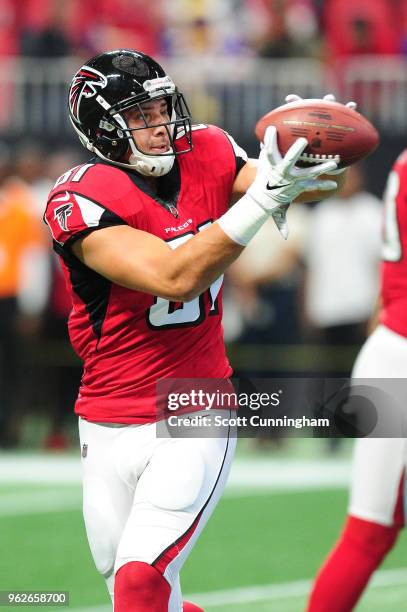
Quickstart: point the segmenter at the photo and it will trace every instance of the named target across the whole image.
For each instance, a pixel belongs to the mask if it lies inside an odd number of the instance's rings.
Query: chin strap
[[[131,153],[127,163],[119,162],[118,165],[126,166],[136,170],[136,171],[145,176],[149,176],[158,177],[166,175],[172,168],[175,160],[175,155],[164,154],[155,156],[142,153],[136,146],[135,142],[130,137],[129,141],[129,145]],[[123,130],[129,130],[129,128],[121,114],[117,112],[114,117]]]
[[[137,152],[137,154],[133,153],[131,154],[127,165],[135,169],[136,171],[145,176],[150,176],[159,177],[168,174],[174,165],[175,155],[159,155],[155,156],[145,155],[143,153]]]

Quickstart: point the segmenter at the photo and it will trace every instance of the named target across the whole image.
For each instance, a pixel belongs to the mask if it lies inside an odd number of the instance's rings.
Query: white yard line
[[[345,487],[349,484],[350,466],[350,460],[320,460],[276,459],[270,458],[242,459],[238,458],[233,462],[226,493],[230,495],[239,494],[239,489],[250,490],[270,490],[278,491],[303,490],[327,488]]]
[[[210,606],[217,607],[228,606],[234,604],[251,604],[264,601],[287,600],[298,597],[303,597],[307,595],[311,587],[312,580],[302,580],[284,583],[254,586],[201,593],[186,594],[184,598],[204,607]],[[407,568],[400,568],[391,570],[384,570],[377,572],[369,585],[369,588],[377,588],[407,585]],[[111,606],[107,605],[100,605],[84,608],[72,608],[77,612],[111,612]]]
[[[76,484],[80,482],[81,476],[81,471],[80,460],[76,457],[53,455],[55,456],[15,454],[3,453],[0,456],[0,484],[30,483],[39,484]]]
[[[81,469],[79,459],[63,457],[22,456],[0,457],[0,484],[21,486],[20,490],[2,494],[0,488],[0,516],[24,515],[72,510],[80,510],[82,502],[80,488]],[[350,465],[348,461],[329,460],[324,462],[305,460],[278,460],[270,458],[258,459],[238,459],[234,462],[225,494],[225,498],[232,498],[265,495],[312,490],[331,489],[346,487],[349,479]],[[24,491],[24,484],[39,486],[37,490]]]
[[[73,490],[65,490],[62,486],[58,490],[52,491],[32,491],[25,493],[24,491],[15,493],[0,494],[0,517],[14,516],[18,516],[55,512],[59,512],[75,510],[80,510],[82,503],[82,496],[80,488]]]
[[[271,457],[246,459],[238,458],[234,461],[228,484],[228,489],[232,495],[232,490],[249,489],[305,490],[316,488],[330,488],[348,486],[350,463],[348,459],[322,459],[318,460],[278,459]],[[32,455],[10,455],[0,453],[0,484],[9,484],[22,483],[68,485],[81,483],[81,471],[80,460],[75,457],[68,457]]]

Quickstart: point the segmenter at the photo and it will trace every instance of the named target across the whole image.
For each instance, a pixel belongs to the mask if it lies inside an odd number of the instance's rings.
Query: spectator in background
[[[44,202],[52,185],[51,180],[47,177],[46,162],[46,157],[43,149],[33,142],[26,142],[19,145],[15,155],[15,174],[25,183],[31,194],[31,198],[34,204],[34,212],[42,218]]]
[[[75,18],[77,7],[76,0],[27,0],[22,10],[22,25],[20,45],[20,51],[22,55],[29,57],[55,58],[69,56],[72,51],[73,41],[71,26]]]
[[[49,398],[41,398],[41,405],[46,407],[49,424],[43,444],[48,450],[59,450],[68,447],[70,443],[66,430],[66,424],[72,412],[72,408],[76,395],[80,377],[80,369],[74,360],[71,364],[69,356],[71,352],[68,341],[66,321],[72,305],[67,293],[61,269],[51,248],[51,243],[46,235],[46,245],[44,249],[44,255],[48,272],[48,278],[43,287],[44,314],[39,335],[42,341],[55,343],[55,362],[50,373],[48,365],[43,369],[36,367],[36,379],[42,375],[50,392]],[[15,156],[14,173],[30,195],[34,213],[39,221],[42,217],[44,206],[49,192],[56,179],[69,166],[73,166],[77,158],[70,150],[56,150],[48,158],[38,146],[30,141],[20,146]]]
[[[66,289],[62,272],[56,257],[51,248],[51,243],[46,235],[48,248],[45,249],[45,256],[47,260],[49,277],[44,289],[44,315],[39,336],[43,342],[51,342],[55,348],[55,357],[51,372],[48,365],[42,369],[37,367],[36,372],[37,379],[42,376],[47,382],[47,387],[50,392],[49,397],[41,398],[41,405],[46,406],[49,423],[43,445],[50,450],[60,450],[68,447],[70,443],[66,429],[67,422],[72,415],[72,409],[79,384],[81,369],[75,360],[69,358],[72,353],[69,345],[66,322],[72,305]],[[37,218],[41,220],[48,194],[55,181],[66,169],[77,161],[77,155],[68,149],[55,151],[48,157],[35,143],[27,142],[20,146],[15,156],[14,173],[29,192]]]
[[[371,109],[369,113],[371,120],[375,113],[380,111],[384,90],[393,100],[393,94],[397,94],[397,89],[389,79],[386,90],[380,81],[388,79],[394,70],[392,59],[394,57],[398,65],[398,55],[402,52],[403,42],[403,30],[407,17],[406,1],[402,0],[340,0],[327,0],[323,4],[322,22],[324,31],[325,51],[329,78],[334,78],[338,91],[346,92],[346,96],[357,100],[362,107]],[[396,108],[399,102],[395,102]]]
[[[252,55],[249,38],[250,26],[249,17],[246,5],[246,0],[197,0],[174,0],[170,3],[164,3],[164,13],[167,26],[167,54],[177,56],[201,57],[227,56]]]
[[[318,203],[311,213],[302,255],[305,266],[304,308],[309,341],[324,346],[322,362],[320,357],[316,356],[319,377],[349,377],[357,351],[366,339],[369,321],[377,297],[381,248],[382,205],[379,199],[364,190],[364,176],[360,164],[348,168],[346,181],[341,191],[336,197]],[[339,449],[340,437],[331,437],[328,442],[328,450],[333,453]],[[323,417],[322,408],[319,416]]]
[[[54,347],[55,357],[51,372],[47,369],[44,373],[46,377],[50,403],[47,413],[48,423],[46,434],[42,446],[48,450],[62,450],[68,448],[71,443],[68,424],[74,421],[72,410],[78,393],[81,374],[81,367],[72,350],[68,341],[67,320],[72,307],[72,302],[67,292],[64,277],[57,258],[51,254],[50,292],[45,314],[42,338],[47,342],[51,342]]]
[[[348,169],[346,182],[339,195],[317,204],[311,213],[303,255],[306,268],[305,277],[305,312],[312,338],[327,346],[348,345],[361,345],[366,338],[367,326],[378,291],[378,270],[381,248],[381,224],[382,208],[380,200],[364,190],[364,179],[361,166],[355,165]],[[338,374],[338,364],[326,362],[326,373]],[[352,364],[352,358],[349,363],[344,363],[340,369],[342,375],[349,376]]]
[[[222,96],[233,99],[236,94],[236,83],[230,82],[220,88],[207,86],[206,74],[213,75],[214,65],[218,75],[224,70],[229,71],[239,70],[239,65],[226,60],[254,54],[247,39],[248,24],[246,19],[245,0],[174,0],[170,3],[165,1],[163,8],[164,21],[166,25],[164,40],[166,54],[185,60],[178,68],[180,77],[188,88],[188,102],[193,116],[199,120],[208,123],[215,123],[219,121],[219,110],[223,103]]]
[[[297,294],[299,279],[298,253],[304,240],[308,210],[305,205],[297,204],[289,210],[289,237],[287,241],[279,240],[278,231],[271,219],[265,223],[238,259],[232,265],[226,274],[227,283],[224,296],[224,311],[223,324],[226,342],[232,342],[237,340],[240,346],[256,355],[255,361],[247,359],[246,368],[235,368],[235,375],[245,380],[247,376],[251,378],[296,376],[295,365],[282,363],[275,349],[276,345],[298,345],[301,341],[301,333]],[[281,445],[282,441],[281,429],[272,429],[257,433],[257,444],[264,447],[271,443]]]
[[[401,53],[402,26],[401,13],[402,2],[390,2],[386,0],[335,0],[326,0],[323,4],[323,24],[328,57],[333,62],[355,55],[367,54],[384,55]]]
[[[274,243],[266,236],[266,226],[262,231],[231,269],[232,279],[235,285],[233,302],[236,303],[236,285],[243,305],[242,309],[252,321],[239,340],[261,343],[298,342],[299,337],[292,297],[299,294],[291,293],[291,303],[280,309],[280,319],[274,327],[272,318],[273,310],[272,301],[264,302],[265,288],[271,284],[275,292],[276,282],[282,287],[302,259],[305,265],[304,312],[308,341],[327,347],[323,360],[325,370],[318,373],[322,376],[349,376],[354,358],[352,351],[338,352],[338,346],[356,348],[360,347],[367,335],[367,326],[378,291],[378,272],[381,248],[381,225],[382,209],[380,200],[364,190],[364,179],[360,165],[348,168],[346,183],[337,196],[318,203],[308,214],[303,214],[297,205],[290,210],[288,219],[292,232],[286,244],[271,256],[270,250]],[[271,352],[270,361],[274,376],[281,375]],[[331,438],[329,445],[330,451],[337,448],[339,439]],[[305,366],[315,373],[315,366],[310,355],[309,361]],[[301,214],[292,220],[294,211]],[[227,301],[224,308],[227,314]],[[286,320],[281,313],[288,315]]]
[[[147,2],[143,0],[89,0],[81,3],[77,13],[78,19],[78,26],[81,32],[81,47],[86,50],[86,54],[96,54],[107,48],[140,48],[146,53],[152,55],[160,55],[163,50],[162,40],[165,27],[163,20],[163,10],[164,0],[154,0],[154,2]]]
[[[42,225],[39,218],[35,214],[35,209],[30,192],[26,185],[12,173],[8,151],[4,149],[0,152],[0,447],[17,445],[19,433],[17,429],[20,424],[18,418],[10,418],[12,406],[15,402],[15,397],[19,390],[19,375],[20,359],[19,344],[22,338],[30,337],[38,332],[41,314],[44,308],[47,291],[48,275],[48,255]]]
[[[17,3],[13,0],[1,0],[0,9],[0,60],[12,58],[18,54],[19,46],[19,13]],[[0,97],[1,101],[0,110],[0,128],[3,129],[8,127],[13,107],[13,86],[11,82],[8,82],[7,78],[0,80]]]
[[[18,50],[19,11],[15,0],[1,0],[0,13],[0,58],[8,57],[12,57],[16,55]]]
[[[274,228],[265,226],[247,250],[231,268],[230,278],[242,297],[242,311],[249,313],[247,318],[252,320],[251,327],[260,327],[265,307],[260,298],[259,289],[277,281],[284,284],[301,259],[305,265],[304,307],[307,335],[310,340],[329,346],[362,344],[366,336],[367,325],[377,293],[381,230],[381,203],[379,199],[364,190],[364,179],[360,166],[352,166],[347,173],[347,180],[339,195],[318,203],[309,213],[297,206],[291,209],[289,215],[290,235],[288,241],[276,251],[269,233]],[[263,341],[275,341],[268,337],[271,320],[270,314],[266,325],[261,331]],[[339,374],[335,362],[327,363],[325,374]],[[296,336],[291,333],[295,316],[290,316],[285,335]],[[352,362],[341,369],[341,375],[349,375]],[[277,324],[277,331],[286,327],[281,320]],[[269,313],[273,310],[270,304],[267,309]]]
[[[72,302],[66,288],[62,270],[55,254],[50,249],[50,289],[45,314],[42,338],[46,341],[54,343],[56,347],[55,362],[52,369],[52,376],[47,375],[47,386],[50,391],[50,409],[48,413],[49,423],[43,445],[47,450],[62,450],[70,446],[68,423],[73,420],[73,407],[78,391],[82,368],[75,357],[69,342],[67,326],[67,320],[72,307]],[[45,181],[48,185],[48,192],[57,178],[65,172],[67,167],[73,167],[78,160],[78,153],[69,149],[56,150],[47,160]],[[42,211],[49,192],[41,202]]]
[[[250,20],[252,25],[249,31],[256,33],[252,42],[261,57],[274,58],[303,57],[319,55],[319,27],[317,10],[314,0],[246,0],[247,7],[251,14]]]
[[[297,204],[289,210],[289,239],[286,241],[276,240],[278,232],[272,221],[268,221],[257,234],[239,258],[229,269],[227,275],[228,284],[224,302],[224,321],[225,337],[228,342],[237,340],[241,343],[278,344],[297,344],[301,338],[296,295],[299,279],[298,270],[299,254],[301,250],[307,228],[308,209],[305,205]],[[271,359],[271,363],[265,365],[263,372],[278,371],[280,365]],[[240,321],[236,316],[240,313]],[[261,373],[257,371],[251,375]]]
[[[401,51],[403,55],[407,55],[407,4],[404,0],[400,0],[401,6],[401,14],[400,19],[402,34],[401,47]]]
[[[65,101],[62,97],[62,89],[48,84],[48,78],[52,83],[57,73],[51,64],[46,65],[36,62],[37,58],[43,60],[52,59],[56,62],[72,54],[76,42],[75,35],[76,29],[72,27],[76,14],[77,0],[25,0],[20,6],[21,20],[21,27],[19,35],[20,52],[24,61],[19,67],[22,79],[22,86],[17,93],[17,112],[24,115],[23,123],[31,129],[31,133],[42,132],[39,123],[46,125],[54,123],[55,131],[59,129],[58,118],[55,122],[55,114],[60,115],[60,108],[65,108]],[[62,70],[58,66],[57,71]],[[52,100],[49,93],[52,92]]]

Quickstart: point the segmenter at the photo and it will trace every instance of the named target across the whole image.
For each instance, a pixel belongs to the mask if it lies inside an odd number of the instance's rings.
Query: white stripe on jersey
[[[71,180],[73,182],[79,182],[82,177],[88,169],[89,168],[96,164],[91,163],[87,163],[89,164],[82,165],[79,169],[74,175]]]
[[[75,194],[75,198],[78,204],[81,211],[82,217],[85,223],[89,227],[96,227],[99,225],[100,219],[102,215],[105,211],[105,209],[97,204],[89,200],[85,197],[77,194]]]
[[[236,157],[240,158],[244,161],[247,162],[248,160],[248,156],[244,149],[238,145],[234,139],[229,133],[225,132],[226,135],[231,143]]]

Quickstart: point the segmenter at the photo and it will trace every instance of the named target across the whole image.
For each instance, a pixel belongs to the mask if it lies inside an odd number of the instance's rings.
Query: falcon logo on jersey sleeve
[[[82,97],[89,98],[97,95],[97,88],[104,89],[107,84],[107,78],[101,73],[93,68],[84,65],[77,73],[73,79],[69,95],[69,105],[71,113],[75,120],[79,122],[79,110]]]
[[[54,209],[54,220],[56,220],[63,231],[68,232],[67,219],[72,213],[73,204],[71,203],[67,203],[60,206]],[[69,200],[69,194],[68,197]]]
[[[49,225],[54,239],[62,245],[77,234],[83,234],[89,228],[98,228],[103,215],[110,217],[109,212],[102,206],[81,195],[65,192],[65,194],[56,196],[49,202],[45,216],[45,221]]]

